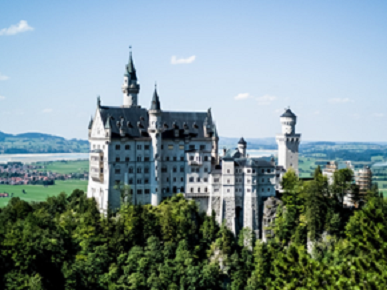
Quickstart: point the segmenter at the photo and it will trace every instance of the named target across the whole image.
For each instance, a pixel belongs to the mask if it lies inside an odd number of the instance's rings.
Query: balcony
[[[191,153],[187,153],[187,157],[188,163],[190,166],[199,166],[203,165],[203,154],[198,152],[193,152]]]
[[[104,161],[103,151],[101,150],[95,150],[90,153],[90,176],[94,181],[103,182],[103,159]]]

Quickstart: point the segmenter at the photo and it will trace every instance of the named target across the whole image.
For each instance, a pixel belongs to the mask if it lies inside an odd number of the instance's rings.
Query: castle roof
[[[150,137],[147,131],[149,126],[149,115],[147,109],[138,107],[118,107],[100,106],[100,114],[104,125],[110,127],[113,138],[127,137],[131,138]],[[204,127],[204,123],[207,116],[207,112],[181,112],[161,111],[161,125],[163,129],[162,136],[163,139],[171,139],[188,137],[201,138],[210,137],[205,135]],[[124,136],[120,135],[120,127],[123,125]],[[178,130],[178,136],[175,135],[175,130]]]
[[[134,65],[134,63],[132,57],[132,53],[130,50],[129,60],[127,66],[126,64],[126,69],[125,76],[128,76],[130,80],[137,80],[136,71]]]
[[[149,109],[154,110],[161,110],[160,102],[159,97],[157,93],[157,89],[155,85],[155,88],[151,104],[151,108]]]
[[[282,117],[286,117],[295,118],[296,116],[290,109],[291,108],[286,109],[285,112],[280,116]]]
[[[247,144],[243,137],[242,136],[238,143],[239,144],[246,145]]]

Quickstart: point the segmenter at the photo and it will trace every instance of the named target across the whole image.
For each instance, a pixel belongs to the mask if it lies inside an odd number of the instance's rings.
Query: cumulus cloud
[[[13,35],[24,32],[34,30],[34,28],[28,25],[27,21],[23,20],[21,20],[18,24],[14,25],[9,26],[11,27],[1,29],[0,32],[0,36],[5,35]]]
[[[242,100],[247,99],[253,97],[248,93],[239,93],[238,95],[233,98],[236,100]]]
[[[264,95],[264,96],[256,98],[256,101],[257,99],[259,105],[269,105],[274,101],[278,98],[277,97],[272,95]]]
[[[9,79],[9,77],[0,73],[0,81],[4,81]]]
[[[187,58],[177,58],[176,56],[172,56],[171,60],[171,64],[175,64],[173,65],[180,64],[189,64],[195,61],[196,57],[194,54],[193,56],[191,56]]]
[[[354,101],[348,98],[332,98],[328,100],[331,103],[337,104],[340,103],[347,103],[352,102]]]
[[[51,108],[47,108],[42,111],[44,113],[50,113],[54,110]]]
[[[376,117],[380,117],[378,118],[384,117],[384,114],[382,113],[375,113],[373,115]]]
[[[1,96],[0,94],[0,100],[4,100],[6,97],[5,96]]]

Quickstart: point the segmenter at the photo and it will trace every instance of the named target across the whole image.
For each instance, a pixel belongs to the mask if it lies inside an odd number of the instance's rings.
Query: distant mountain
[[[89,148],[88,141],[75,139],[68,140],[62,137],[48,134],[32,132],[19,134],[8,134],[0,131],[0,154],[12,154],[35,153],[84,153],[88,152]]]

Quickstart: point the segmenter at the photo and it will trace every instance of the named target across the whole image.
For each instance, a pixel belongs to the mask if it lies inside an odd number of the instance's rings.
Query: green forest
[[[243,229],[236,238],[224,225],[219,225],[215,220],[215,215],[207,216],[199,211],[195,202],[187,200],[180,194],[165,200],[158,206],[129,204],[123,195],[120,210],[101,216],[93,199],[88,199],[82,190],[74,190],[71,195],[62,194],[48,198],[43,202],[28,203],[18,198],[12,198],[6,207],[0,209],[0,289],[105,289],[112,290],[135,289],[234,289],[385,289],[387,284],[387,203],[378,193],[376,188],[368,193],[365,200],[357,209],[342,208],[343,193],[349,189],[356,191],[351,181],[351,172],[342,169],[334,175],[334,184],[330,187],[318,168],[314,174],[314,179],[307,182],[300,181],[291,170],[283,177],[283,206],[278,209],[275,223],[273,227],[275,234],[267,243],[255,239],[251,231]],[[308,251],[307,243],[313,249]]]

